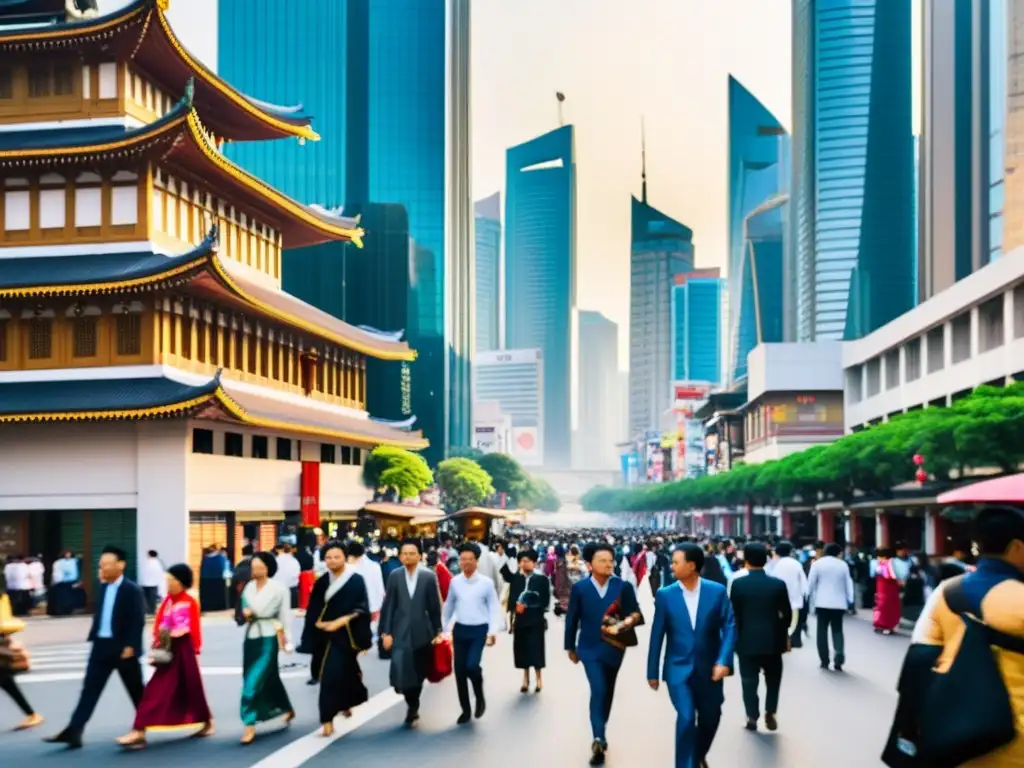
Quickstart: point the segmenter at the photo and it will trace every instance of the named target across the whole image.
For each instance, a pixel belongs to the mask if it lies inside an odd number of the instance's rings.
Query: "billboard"
[[[522,466],[541,466],[543,462],[543,451],[538,429],[535,425],[528,427],[512,427],[512,440],[513,446],[512,455]]]
[[[674,475],[676,479],[697,477],[706,473],[706,465],[703,424],[693,417],[706,402],[712,387],[707,383],[677,382],[674,386],[674,411],[676,415],[679,438],[673,458]]]

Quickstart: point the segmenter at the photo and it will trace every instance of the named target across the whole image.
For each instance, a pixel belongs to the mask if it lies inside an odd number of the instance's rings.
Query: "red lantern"
[[[915,478],[918,483],[923,484],[927,481],[928,475],[926,471],[922,468],[916,471]]]
[[[915,466],[921,467],[925,462],[925,458],[920,454],[915,454],[912,459]]]

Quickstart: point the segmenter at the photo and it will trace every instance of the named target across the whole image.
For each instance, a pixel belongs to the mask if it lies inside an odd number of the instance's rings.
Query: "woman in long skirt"
[[[546,666],[545,647],[546,620],[545,615],[551,600],[550,581],[535,569],[540,556],[535,550],[527,549],[518,554],[519,571],[513,574],[506,564],[503,568],[503,576],[509,584],[509,605],[513,607],[513,648],[515,668],[523,670],[521,693],[528,693],[530,680],[529,670],[534,668],[536,677],[535,693],[540,693],[543,688],[543,670]]]
[[[372,647],[372,633],[368,595],[364,580],[347,562],[347,556],[343,543],[331,540],[322,548],[322,559],[328,570],[314,586],[303,637],[311,637],[314,659],[319,659],[319,711],[323,737],[330,737],[334,732],[334,719],[339,714],[350,718],[352,708],[366,702],[369,696],[358,661],[358,655]]]
[[[9,597],[6,593],[4,584],[0,583],[0,690],[8,694],[12,700],[24,714],[26,718],[13,730],[20,731],[31,729],[43,723],[43,717],[37,713],[25,697],[16,682],[14,676],[17,671],[28,671],[28,655],[23,646],[13,641],[11,635],[21,630],[25,624],[19,620],[15,620],[10,606]]]
[[[276,559],[269,552],[257,552],[250,562],[251,579],[242,592],[243,615],[247,623],[243,651],[243,685],[241,697],[241,718],[244,725],[242,744],[250,744],[255,738],[255,725],[284,715],[286,725],[294,719],[295,713],[280,675],[278,663],[278,650],[292,652],[291,635],[292,616],[290,590],[272,579],[277,569]]]
[[[193,586],[193,573],[187,564],[178,564],[170,567],[167,573],[167,595],[157,611],[154,624],[154,650],[151,657],[156,670],[146,687],[137,710],[132,732],[116,740],[125,749],[138,749],[146,747],[146,731],[151,730],[166,730],[202,726],[195,736],[208,737],[214,733],[213,718],[207,702],[197,658],[202,644],[199,604],[186,592]]]
[[[900,584],[892,564],[890,551],[879,552],[875,581],[875,604],[873,614],[873,624],[876,632],[888,635],[899,625],[901,612],[900,591]]]

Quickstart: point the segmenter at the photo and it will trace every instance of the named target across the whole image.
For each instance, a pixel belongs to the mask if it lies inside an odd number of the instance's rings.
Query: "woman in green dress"
[[[278,661],[279,650],[292,653],[290,593],[288,589],[272,579],[277,570],[276,560],[271,553],[259,552],[253,555],[250,565],[251,579],[242,592],[243,610],[246,626],[243,655],[243,684],[241,698],[241,717],[245,727],[241,740],[242,744],[251,744],[255,737],[255,725],[284,715],[286,725],[294,719],[295,714],[279,672]]]

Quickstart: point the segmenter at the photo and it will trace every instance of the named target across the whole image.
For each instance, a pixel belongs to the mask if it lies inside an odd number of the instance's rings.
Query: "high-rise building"
[[[547,374],[542,351],[535,349],[508,349],[477,353],[474,362],[474,403],[496,403],[501,413],[511,418],[512,440],[512,456],[525,466],[541,466],[547,463],[545,442],[547,409],[545,398],[545,378]]]
[[[1004,170],[1005,191],[993,186],[993,198],[997,198],[998,194],[1004,194],[1002,209],[1004,214],[1002,222],[993,221],[993,226],[1001,226],[1002,252],[1007,253],[1024,245],[1024,0],[1007,0],[1005,22],[1007,31],[1005,56],[1008,62],[1006,74],[1006,88],[1007,102],[1005,112],[997,111],[993,116],[993,124],[1001,117],[1004,121],[1005,138],[1000,145],[1004,153],[1002,161]]]
[[[673,360],[672,375],[674,381],[697,382],[718,385],[721,371],[722,337],[722,317],[721,304],[727,291],[726,280],[720,277],[720,270],[715,268],[697,270],[676,276],[672,288],[672,340]]]
[[[784,301],[788,293],[784,288],[784,248],[786,244],[783,209],[787,203],[789,173],[788,158],[789,138],[779,122],[761,102],[734,77],[729,76],[729,296],[727,383],[745,379],[747,355],[758,343],[783,341]]]
[[[599,312],[581,310],[578,314],[579,326],[579,425],[576,432],[576,444],[573,455],[574,466],[583,469],[615,469],[619,463],[619,453],[614,444],[625,437],[619,431],[619,414],[621,410],[618,362],[618,326]]]
[[[659,430],[663,413],[673,404],[672,373],[672,288],[676,276],[691,271],[694,266],[693,231],[647,203],[646,152],[644,147],[641,166],[641,199],[631,198],[629,391],[629,439],[641,438],[648,432]]]
[[[793,0],[793,184],[791,212],[797,274],[797,340],[854,339],[880,327],[913,306],[913,171],[911,68],[911,3],[885,0]]]
[[[477,352],[498,350],[502,345],[502,321],[500,284],[501,254],[500,193],[496,193],[476,203],[475,212],[475,335]]]
[[[1011,33],[1007,22],[1015,4],[1024,9],[1021,0],[966,0],[962,2],[926,2],[923,15],[922,110],[918,276],[918,298],[923,301],[999,257],[1003,248],[1004,186],[1013,183],[1006,175],[1008,85]]]
[[[573,126],[567,125],[507,150],[505,218],[505,267],[506,347],[510,349],[538,349],[544,357],[544,401],[545,415],[542,439],[546,465],[567,468],[571,463],[573,397],[572,386],[574,358],[573,321],[576,305],[575,279],[576,259],[575,211],[576,207],[576,182]]]
[[[385,384],[378,395],[381,414],[414,417],[432,443],[427,458],[436,462],[452,447],[470,444],[470,371],[473,277],[473,216],[469,185],[469,0],[304,0],[304,13],[276,0],[220,0],[219,69],[251,91],[282,99],[285,93],[304,95],[303,106],[291,108],[294,114],[316,113],[319,126],[330,127],[330,139],[276,149],[229,145],[228,155],[303,201],[360,218],[366,230],[365,250],[333,244],[286,254],[283,267],[284,286],[297,295],[354,324],[403,333],[419,349],[416,361],[378,373],[378,381],[402,381],[402,388]],[[383,303],[372,286],[408,286],[407,292]],[[252,39],[274,41],[272,46],[252,46]]]

